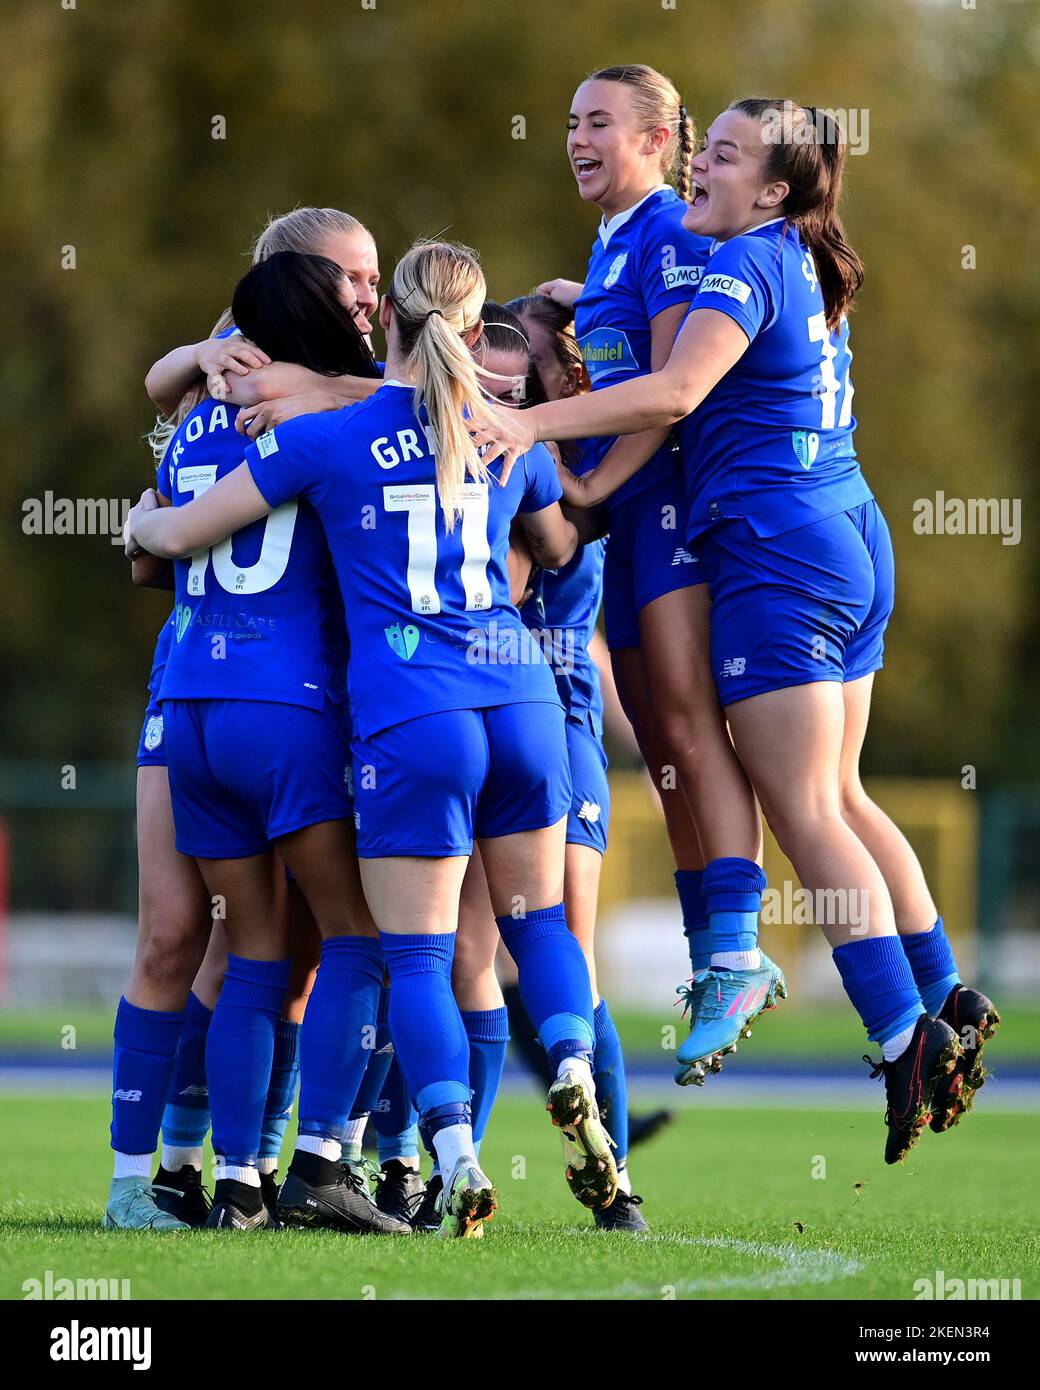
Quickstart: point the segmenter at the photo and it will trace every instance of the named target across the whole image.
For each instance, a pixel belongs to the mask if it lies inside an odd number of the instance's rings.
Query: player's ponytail
[[[839,209],[847,150],[845,137],[836,119],[825,110],[800,106],[791,100],[751,98],[734,102],[730,108],[760,121],[767,150],[763,181],[785,181],[791,189],[783,204],[784,217],[797,226],[813,257],[824,301],[827,326],[834,330],[848,311],[865,275],[861,259],[846,240]]]
[[[690,190],[690,166],[696,139],[695,126],[675,86],[669,78],[651,67],[639,63],[605,68],[589,74],[587,81],[610,81],[622,84],[628,89],[631,105],[642,130],[649,131],[665,125],[671,133],[661,153],[661,168],[663,180],[672,183],[680,197],[687,202]]]
[[[458,244],[434,241],[416,243],[398,263],[387,294],[396,320],[400,343],[416,385],[416,414],[424,405],[435,452],[438,493],[449,531],[461,515],[461,492],[467,477],[486,482],[490,476],[471,439],[465,418],[484,405],[475,362],[462,336],[481,324],[481,310],[486,297],[486,281],[474,252]]]

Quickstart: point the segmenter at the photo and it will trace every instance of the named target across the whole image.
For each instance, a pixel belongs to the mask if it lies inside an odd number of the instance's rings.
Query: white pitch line
[[[666,1289],[678,1294],[704,1293],[713,1294],[728,1290],[768,1291],[802,1285],[819,1285],[855,1275],[867,1267],[863,1262],[831,1251],[800,1247],[790,1243],[772,1244],[725,1237],[698,1237],[652,1233],[637,1238],[640,1246],[650,1243],[691,1248],[729,1250],[758,1259],[770,1259],[779,1262],[780,1268],[741,1275],[722,1275],[699,1279],[672,1279],[652,1284],[627,1281],[604,1290],[582,1290],[569,1296],[577,1301],[615,1300],[621,1297],[654,1297],[661,1300]],[[560,1301],[561,1290],[520,1289],[501,1293],[469,1296],[471,1301],[518,1300],[541,1301]],[[588,1227],[567,1228],[562,1234],[589,1237]],[[541,1228],[529,1226],[509,1228],[537,1233]]]

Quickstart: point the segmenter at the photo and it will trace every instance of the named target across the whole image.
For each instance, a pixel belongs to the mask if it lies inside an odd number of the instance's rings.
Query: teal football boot
[[[165,1231],[191,1229],[187,1224],[159,1207],[156,1203],[149,1180],[142,1177],[113,1178],[103,1221],[104,1229]]]
[[[787,998],[787,987],[783,972],[762,952],[759,968],[728,971],[708,969],[695,975],[688,985],[680,985],[676,991],[684,1000],[683,1016],[690,1012],[690,1034],[678,1051],[675,1078],[678,1085],[703,1085],[707,1074],[721,1071],[723,1057],[735,1051],[738,1039],[751,1036],[751,1023],[763,1012],[775,1008],[778,999]]]

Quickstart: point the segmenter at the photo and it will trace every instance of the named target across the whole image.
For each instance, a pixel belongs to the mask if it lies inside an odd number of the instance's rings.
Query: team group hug
[[[737,99],[699,133],[670,79],[632,64],[596,71],[576,87],[567,122],[566,152],[580,199],[600,213],[584,279],[551,278],[515,299],[492,300],[476,253],[444,239],[416,242],[382,285],[374,235],[347,211],[303,206],[269,222],[212,333],[159,359],[145,380],[160,417],[151,436],[157,473],[124,527],[135,584],[174,590],[174,608],[158,636],[138,754],[139,936],[133,972],[116,1014],[111,1140],[115,1165],[104,1225],[120,1229],[321,1227],[352,1234],[478,1238],[499,1202],[480,1157],[512,1033],[545,1086],[569,1188],[599,1231],[637,1235],[650,1229],[628,1170],[628,1148],[655,1124],[630,1129],[622,1048],[594,968],[597,889],[610,829],[603,686],[618,698],[660,798],[685,936],[675,960],[689,1033],[675,1054],[677,1084],[719,1086],[723,1060],[787,991],[783,970],[758,947],[764,816],[811,900],[848,998],[881,1055],[870,1072],[886,1084],[886,1161],[958,1123],[985,1077],[982,1050],[1000,1021],[992,1002],[963,982],[922,869],[908,840],[863,789],[858,768],[894,597],[893,551],[886,522],[855,454],[849,316],[864,273],[838,215],[847,145],[832,115],[784,98]],[[203,1145],[210,1130],[216,1162],[213,1196],[202,1184]],[[610,679],[596,666],[601,607]],[[375,1129],[379,1167],[361,1152],[367,1124]],[[282,1143],[295,1106],[298,1132],[287,1164]]]

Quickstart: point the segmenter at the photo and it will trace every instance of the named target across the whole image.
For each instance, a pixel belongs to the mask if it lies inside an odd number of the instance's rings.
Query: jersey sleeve
[[[709,254],[710,240],[688,232],[682,227],[674,209],[670,207],[663,213],[659,213],[650,219],[642,239],[640,251],[640,272],[642,292],[648,320],[670,307],[688,302],[693,299]]]
[[[258,489],[270,507],[276,508],[292,498],[303,496],[314,502],[320,498],[327,484],[330,458],[338,428],[330,428],[328,416],[310,415],[290,420],[263,435],[245,450],[244,460]]]
[[[537,444],[524,457],[526,486],[518,511],[524,513],[534,513],[562,499],[563,493],[554,461],[548,450],[542,444]]]
[[[168,500],[172,501],[172,481],[170,467],[170,462],[172,455],[173,440],[171,439],[167,448],[158,466],[156,474],[156,489],[158,493]]]
[[[720,246],[713,256],[701,281],[690,312],[706,308],[714,309],[732,318],[752,342],[758,333],[775,322],[781,303],[781,264],[772,242],[748,236],[738,236]]]

